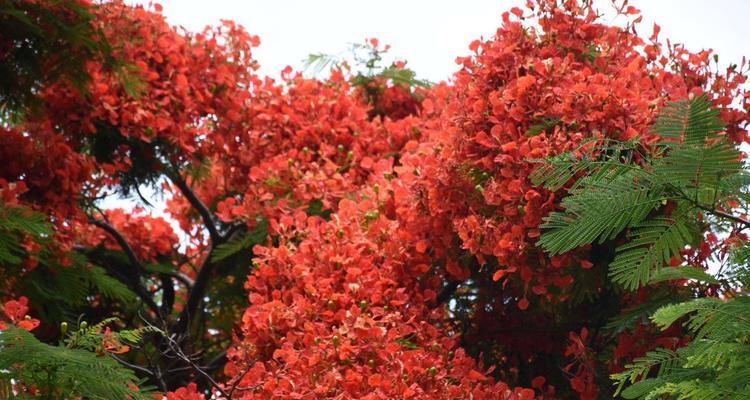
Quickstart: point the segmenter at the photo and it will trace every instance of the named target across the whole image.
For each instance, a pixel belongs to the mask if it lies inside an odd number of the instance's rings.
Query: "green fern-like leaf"
[[[708,337],[725,340],[742,335],[750,330],[750,298],[740,297],[725,301],[715,298],[703,298],[663,307],[652,316],[652,321],[658,326],[665,329],[681,318],[688,317],[686,325],[697,339]]]
[[[612,377],[617,383],[617,387],[616,394],[620,392],[627,382],[632,383],[644,380],[652,370],[657,369],[660,375],[672,369],[678,359],[677,353],[667,349],[659,348],[647,353],[642,357],[637,358],[630,364],[626,365],[624,372],[613,374]],[[636,396],[627,398],[636,398],[644,394],[643,389],[636,388],[631,391],[629,396]]]
[[[719,280],[702,269],[690,266],[682,266],[678,267],[661,269],[653,274],[648,282],[650,284],[666,281],[675,280],[693,280],[706,283],[718,284]]]
[[[653,128],[654,132],[664,138],[683,142],[689,145],[701,145],[706,143],[706,139],[712,134],[720,131],[724,128],[724,124],[720,117],[720,110],[714,109],[706,94],[690,100],[681,100],[669,103],[659,115]]]
[[[671,151],[654,167],[662,182],[668,183],[676,187],[689,189],[698,188],[705,190],[709,188],[718,188],[723,178],[739,173],[742,169],[741,158],[741,153],[733,144],[722,141],[715,144],[704,146],[682,146]]]
[[[664,140],[650,145],[648,154],[637,157],[637,163],[615,151],[599,150],[569,153],[553,158],[531,175],[532,182],[552,190],[570,187],[561,204],[562,208],[545,219],[539,245],[551,254],[563,253],[589,243],[625,239],[617,249],[608,271],[613,281],[628,289],[669,280],[686,280],[717,285],[733,294],[728,300],[715,297],[698,298],[674,304],[675,298],[666,295],[627,310],[608,324],[613,331],[622,331],[651,313],[651,321],[662,330],[681,322],[694,340],[677,350],[657,349],[627,365],[624,372],[612,375],[618,394],[627,399],[723,399],[750,398],[750,298],[745,295],[750,282],[750,247],[745,243],[735,243],[721,267],[722,275],[715,277],[694,266],[667,267],[672,259],[680,257],[687,246],[697,247],[705,232],[734,232],[749,227],[743,216],[750,207],[750,174],[746,171],[739,149],[720,133],[724,126],[719,116],[720,110],[712,108],[706,95],[694,99],[670,103],[657,118],[653,131]]]
[[[628,160],[620,158],[623,151],[630,152],[634,151],[635,143],[631,142],[620,142],[609,140],[598,141],[593,139],[588,139],[581,142],[576,151],[561,154],[544,161],[543,165],[532,172],[528,177],[534,185],[543,187],[549,190],[556,191],[560,189],[573,179],[580,175],[587,177],[590,181],[609,180],[616,178],[620,175],[634,169],[641,170],[641,166],[632,163]],[[571,189],[575,188],[584,180],[579,180],[573,183]],[[584,153],[580,157],[575,154]],[[597,143],[592,147],[592,143]]]
[[[253,231],[237,237],[219,246],[213,251],[211,260],[214,262],[220,261],[229,257],[245,249],[250,249],[253,245],[261,243],[267,237],[268,227],[268,222],[264,219],[259,222]]]
[[[393,65],[382,70],[379,75],[384,78],[389,80],[396,84],[408,87],[413,87],[415,86],[428,88],[432,86],[432,83],[428,81],[416,78],[416,73],[412,70],[405,68],[400,68]]]
[[[630,239],[627,243],[617,248],[615,258],[609,268],[609,274],[613,281],[621,285],[627,289],[634,290],[651,280],[655,274],[661,273],[663,267],[668,264],[672,257],[678,256],[687,243],[693,243],[697,234],[696,229],[690,226],[683,217],[674,218],[660,217],[643,221],[633,228]]]
[[[10,264],[14,265],[20,263],[25,252],[21,245],[24,237],[29,237],[38,242],[42,241],[50,236],[52,231],[46,217],[42,214],[31,210],[27,208],[13,205],[7,205],[0,201],[0,264]]]
[[[554,212],[546,218],[542,228],[546,229],[538,244],[552,255],[564,253],[585,244],[597,241],[602,242],[614,238],[626,228],[640,224],[651,211],[660,205],[664,197],[662,188],[648,184],[647,177],[639,171],[631,170],[609,181],[590,180],[587,178],[561,202],[565,212]]]
[[[318,75],[323,71],[335,68],[340,65],[342,61],[340,57],[334,55],[322,53],[314,53],[309,55],[304,61],[304,66],[306,71],[312,71],[313,75]]]
[[[126,399],[145,400],[152,398],[152,394],[145,390],[138,390],[133,388],[139,381],[131,370],[121,366],[112,358],[81,349],[74,349],[58,346],[51,346],[38,341],[32,334],[20,329],[13,328],[0,331],[0,387],[11,387],[11,380],[30,386],[35,385],[43,394],[48,393],[51,398],[82,398],[96,400]]]
[[[639,323],[648,322],[650,317],[655,311],[664,306],[674,302],[674,295],[671,291],[665,290],[656,290],[648,301],[630,307],[611,319],[605,327],[614,334],[618,334],[624,331],[632,328],[635,324]],[[661,271],[668,271],[672,269],[665,269]]]

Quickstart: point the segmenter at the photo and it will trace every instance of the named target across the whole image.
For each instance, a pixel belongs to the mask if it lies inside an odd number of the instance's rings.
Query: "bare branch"
[[[89,220],[92,224],[104,230],[112,236],[125,253],[133,267],[138,271],[139,277],[143,268],[134,251],[123,235],[116,229],[108,223],[103,221],[98,220],[92,217]]]
[[[253,369],[251,368],[255,365],[255,361],[254,363],[249,364],[245,370],[236,380],[229,392],[228,396],[230,400],[236,389],[246,390],[250,388],[239,388],[239,385],[244,377]]]
[[[154,376],[154,372],[145,367],[130,363],[118,357],[117,355],[110,353],[109,355],[119,363],[126,367],[127,367],[134,370],[139,371],[148,375]]]
[[[188,328],[190,320],[197,312],[199,307],[202,302],[214,269],[217,265],[211,261],[211,254],[216,247],[229,239],[240,227],[234,226],[223,236],[219,233],[215,219],[212,213],[209,209],[198,197],[181,176],[177,173],[168,173],[170,179],[177,187],[190,204],[196,209],[201,216],[205,226],[209,233],[211,244],[205,259],[199,270],[197,275],[190,288],[188,298],[175,326],[175,332],[180,336],[184,335]]]
[[[215,220],[211,212],[205,204],[199,199],[195,193],[179,175],[174,174],[169,177],[175,184],[188,201],[198,212],[201,216],[209,233],[209,236],[214,246],[222,242],[222,238],[218,231]]]
[[[172,311],[175,300],[175,291],[174,284],[172,280],[170,275],[166,274],[160,274],[159,277],[161,282],[162,290],[162,301],[160,310],[162,315],[170,315]]]
[[[164,273],[174,278],[182,283],[187,289],[188,290],[192,290],[193,284],[194,286],[194,281],[190,277],[183,273],[178,271],[173,271],[175,272],[166,272]]]
[[[148,307],[160,318],[162,318],[162,314],[160,309],[156,304],[151,294],[142,286],[141,281],[143,274],[143,266],[137,257],[132,247],[121,233],[109,223],[90,217],[89,222],[102,229],[112,236],[126,255],[135,274],[130,280],[123,278]],[[110,267],[105,269],[111,272]]]
[[[170,349],[176,356],[189,365],[204,378],[217,390],[226,398],[231,399],[231,395],[225,392],[221,386],[205,371],[199,366],[189,357],[185,354],[177,342],[171,337],[165,335],[168,345]]]
[[[199,306],[203,300],[204,294],[208,286],[215,264],[211,262],[211,252],[209,252],[195,279],[187,300],[179,317],[177,324],[175,328],[175,332],[181,335],[187,331],[190,319],[194,316],[197,311]]]
[[[212,274],[214,270],[221,262],[214,262],[212,256],[215,245],[210,248],[195,279],[184,307],[179,317],[175,332],[182,334],[186,332],[191,318],[195,315],[205,295]],[[230,229],[232,235],[225,238],[231,241],[233,235],[238,235],[241,229]]]

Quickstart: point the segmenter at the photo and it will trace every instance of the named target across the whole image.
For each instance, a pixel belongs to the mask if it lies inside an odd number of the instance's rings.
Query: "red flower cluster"
[[[260,217],[268,218],[276,231],[283,215],[291,216],[316,202],[322,211],[334,211],[338,202],[366,182],[375,161],[389,154],[397,154],[407,141],[416,137],[419,120],[415,117],[404,118],[398,121],[369,119],[368,107],[361,98],[352,94],[352,87],[340,71],[334,71],[327,81],[310,80],[286,70],[283,85],[267,78],[262,84],[255,87],[242,115],[230,129],[214,140],[215,151],[222,157],[211,158],[209,164],[210,174],[202,180],[191,182],[199,196],[211,205],[215,205],[219,217],[223,222],[244,221],[252,228]],[[176,192],[176,198],[170,202],[169,209],[187,232],[197,215],[191,213],[189,203]]]
[[[492,279],[500,281],[517,277],[523,282],[525,299],[529,290],[550,301],[564,299],[572,282],[571,269],[592,267],[585,252],[548,259],[535,246],[542,217],[555,208],[560,195],[535,188],[527,177],[537,166],[533,161],[577,148],[582,139],[591,137],[627,140],[639,135],[646,144],[652,138],[649,131],[659,107],[667,101],[710,90],[716,104],[725,105],[740,97],[745,76],[731,67],[724,75],[714,72],[709,63],[710,53],[691,54],[679,46],[670,47],[668,54],[663,54],[656,26],[652,37],[646,42],[629,29],[601,24],[593,7],[570,2],[560,7],[555,1],[528,1],[528,11],[516,10],[503,14],[503,24],[493,39],[471,43],[472,56],[457,59],[463,67],[455,76],[455,99],[446,109],[447,128],[433,136],[433,145],[439,148],[437,170],[427,175],[426,188],[438,200],[430,202],[430,213],[450,219],[465,248],[481,259],[496,257],[498,265]],[[722,113],[728,124],[728,134],[740,142],[747,138],[742,126],[749,116],[741,109],[727,109]],[[528,27],[523,20],[537,16],[539,28]],[[559,287],[558,295],[541,288]],[[529,302],[520,302],[518,306],[525,309]],[[680,68],[669,68],[676,63]]]
[[[229,21],[222,26],[194,35],[169,26],[163,16],[140,7],[133,8],[120,2],[108,2],[95,9],[99,26],[113,49],[112,56],[132,64],[132,71],[128,68],[113,73],[105,62],[92,62],[88,69],[94,80],[85,96],[64,83],[52,87],[44,94],[54,121],[65,123],[65,131],[80,141],[80,132],[101,135],[103,123],[117,129],[122,136],[147,143],[157,142],[171,147],[172,161],[199,160],[214,149],[214,132],[230,128],[238,119],[249,95],[246,89],[257,83],[254,75],[255,63],[251,57],[251,49],[259,44],[258,38],[250,35]],[[116,157],[111,163],[117,170],[128,170],[131,166],[126,151],[132,149],[125,146],[114,150]]]
[[[456,344],[456,338],[449,335],[451,328],[443,322],[444,312],[434,308],[437,292],[421,281],[430,268],[431,259],[423,251],[414,253],[404,251],[413,245],[411,233],[402,229],[398,221],[388,217],[387,204],[391,199],[392,187],[382,174],[389,171],[387,162],[380,162],[375,185],[363,191],[352,200],[343,200],[330,222],[299,215],[294,221],[295,228],[284,235],[280,247],[256,247],[256,268],[247,282],[250,304],[242,320],[241,341],[232,349],[225,373],[236,380],[228,383],[237,387],[241,398],[295,398],[345,396],[349,398],[385,399],[398,398],[472,398],[533,399],[535,394],[529,389],[513,389],[502,383],[493,383]],[[301,234],[307,238],[295,245],[294,236]]]
[[[69,218],[80,214],[76,204],[83,194],[83,184],[91,176],[94,166],[92,162],[73,148],[65,139],[55,132],[50,122],[46,121],[25,126],[21,129],[10,129],[0,126],[0,157],[3,161],[0,165],[0,180],[14,184],[16,189],[14,197],[21,197],[23,202],[33,204],[46,213],[50,213],[59,218]],[[26,132],[33,131],[33,136]]]
[[[223,233],[269,221],[269,238],[253,249],[254,263],[245,285],[249,300],[228,353],[224,387],[242,399],[299,398],[529,399],[571,395],[590,400],[605,392],[602,371],[613,370],[658,342],[679,346],[684,339],[678,329],[658,335],[638,324],[611,345],[599,335],[609,316],[644,299],[624,297],[609,288],[600,248],[583,248],[551,259],[535,246],[542,217],[558,206],[566,188],[555,194],[532,186],[528,177],[538,159],[577,148],[584,138],[628,140],[638,136],[646,147],[653,139],[648,130],[664,101],[709,92],[722,111],[729,137],[744,142],[750,99],[742,90],[744,67],[715,73],[709,52],[690,53],[679,46],[662,47],[657,26],[648,41],[636,35],[634,21],[625,28],[601,24],[591,6],[572,1],[537,0],[503,15],[503,24],[492,39],[471,43],[472,56],[457,59],[461,68],[452,81],[418,91],[377,76],[359,87],[340,69],[325,80],[309,79],[285,69],[280,82],[257,77],[251,51],[260,41],[231,22],[195,35],[170,27],[159,13],[113,1],[95,7],[96,20],[118,58],[135,68],[114,69],[101,59],[87,64],[92,79],[85,94],[63,81],[40,92],[48,110],[15,129],[0,128],[0,199],[49,213],[60,249],[79,247],[124,250],[116,235],[91,225],[87,201],[111,189],[161,183],[170,194],[166,209],[191,238],[185,251],[167,220],[121,210],[105,210],[106,222],[129,243],[138,261],[174,267],[180,288],[140,276],[127,284],[172,298],[167,320],[182,310],[181,296],[196,285],[196,260],[206,263],[214,249],[203,228],[212,213]],[[8,301],[3,309],[11,323],[32,330],[40,322],[29,318],[26,298]],[[166,394],[169,400],[205,399],[193,384]],[[113,353],[125,350],[109,336],[104,346]],[[199,211],[180,182],[206,206]]]
[[[25,330],[30,331],[39,326],[40,322],[38,319],[32,318],[28,315],[29,308],[28,305],[28,299],[22,295],[18,300],[10,300],[6,302],[2,308],[5,315],[9,321],[11,323]],[[7,329],[6,322],[0,321],[0,330]]]
[[[161,258],[165,258],[177,252],[175,248],[178,244],[178,238],[169,223],[162,218],[142,215],[143,210],[137,208],[131,212],[127,212],[121,209],[111,209],[106,211],[106,219],[109,224],[120,232],[131,245],[138,259],[147,262],[156,262]],[[121,250],[120,244],[113,238],[111,234],[93,226],[88,226],[86,231],[79,232],[82,241],[87,245],[96,246],[103,243],[107,249]]]
[[[166,400],[205,400],[205,396],[199,392],[196,383],[191,383],[186,387],[180,388],[173,392],[169,392],[166,396]]]

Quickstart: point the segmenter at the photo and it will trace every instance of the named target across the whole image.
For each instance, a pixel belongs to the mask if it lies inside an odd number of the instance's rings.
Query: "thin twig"
[[[115,355],[110,353],[110,356],[114,359],[119,363],[131,369],[136,370],[149,375],[154,376],[154,372],[145,367],[133,364],[126,361]]]
[[[166,338],[171,351],[179,358],[185,362],[193,368],[197,372],[210,382],[212,386],[216,388],[220,392],[222,396],[226,397],[227,399],[231,399],[231,395],[224,391],[222,387],[207,373],[201,368],[189,357],[184,353],[177,342],[171,337],[165,335],[165,339]]]
[[[248,374],[251,369],[252,371],[252,366],[254,366],[255,362],[251,363],[253,364],[249,364],[245,371],[238,377],[229,392],[228,395],[229,400],[231,400],[233,394],[239,387],[239,385],[243,378]],[[244,388],[242,388],[242,390],[247,390]]]

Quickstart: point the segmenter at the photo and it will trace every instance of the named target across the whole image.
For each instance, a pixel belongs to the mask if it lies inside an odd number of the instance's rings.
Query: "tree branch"
[[[125,253],[133,267],[137,270],[138,276],[142,276],[143,267],[132,248],[123,235],[115,228],[106,222],[98,220],[94,218],[90,218],[90,223],[104,230],[114,238]]]
[[[179,281],[186,287],[189,292],[190,289],[191,291],[194,284],[194,281],[189,277],[183,273],[178,271],[174,271],[176,272],[166,272],[164,273],[174,278]]]
[[[201,216],[209,233],[209,236],[214,246],[222,242],[222,238],[218,231],[213,215],[206,205],[199,199],[195,193],[179,175],[175,174],[170,176],[170,178],[189,202],[198,212]]]
[[[178,320],[175,328],[175,332],[181,335],[186,332],[191,318],[195,315],[203,299],[213,272],[218,264],[212,261],[213,250],[216,248],[216,245],[225,241],[231,240],[233,236],[240,233],[242,229],[229,229],[231,234],[221,238],[219,242],[214,242],[204,260],[193,283],[192,288],[188,294],[188,298]]]
[[[175,299],[175,291],[172,280],[170,275],[166,274],[160,274],[159,278],[160,278],[162,289],[162,302],[160,310],[162,315],[166,316],[171,315]]]
[[[108,354],[119,363],[129,368],[146,374],[152,376],[154,376],[154,372],[145,367],[130,363],[126,361],[114,354],[110,353]]]
[[[224,391],[221,385],[214,380],[210,375],[199,366],[189,357],[183,352],[178,342],[171,337],[165,335],[168,344],[171,351],[179,358],[190,366],[194,370],[205,379],[223,396],[231,399],[231,395]]]
[[[717,217],[727,219],[742,225],[742,229],[750,228],[750,222],[742,218],[736,216],[732,214],[710,207],[704,205],[693,199],[682,191],[681,189],[673,186],[674,185],[668,185],[677,191],[681,197],[689,202],[699,209],[707,212]]]
[[[132,280],[123,278],[147,306],[160,318],[162,318],[162,314],[160,309],[156,304],[152,297],[141,284],[141,279],[143,275],[143,266],[137,257],[133,249],[122,234],[118,230],[108,223],[94,218],[90,217],[89,222],[102,229],[114,238],[127,257],[135,274]],[[104,268],[110,270],[110,268]]]
[[[191,318],[196,312],[203,299],[206,288],[207,289],[211,274],[214,268],[215,264],[211,262],[212,251],[207,254],[206,258],[195,279],[192,288],[189,293],[188,298],[180,315],[175,328],[175,332],[180,336],[186,332]]]
[[[743,229],[750,228],[750,221],[741,218],[723,211],[716,209],[710,209],[710,208],[698,205],[699,208],[710,213],[715,215],[715,216],[730,220],[737,223],[741,224],[743,227]]]

